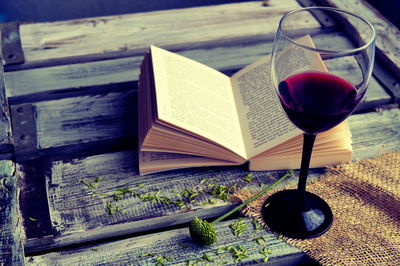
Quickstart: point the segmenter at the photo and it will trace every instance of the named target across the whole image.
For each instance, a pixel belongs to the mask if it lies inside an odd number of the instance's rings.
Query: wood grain
[[[0,62],[0,159],[11,159],[13,150],[12,147],[11,126],[9,108],[7,99],[5,95],[4,76],[3,67]]]
[[[22,219],[19,210],[19,196],[18,179],[15,173],[15,163],[9,160],[0,160],[0,222],[0,265],[24,265],[24,253],[22,241],[24,240],[24,236],[22,224]]]
[[[267,239],[271,263],[304,262],[304,254],[268,233],[250,230],[240,237],[234,237],[229,226],[236,218],[219,224],[217,228],[220,238],[218,245],[207,248],[196,246],[189,239],[186,224],[196,216],[207,218],[217,217],[237,203],[220,200],[208,193],[199,193],[191,203],[179,193],[188,188],[200,192],[208,189],[215,184],[231,186],[258,188],[260,184],[270,184],[284,171],[254,172],[254,182],[250,184],[242,179],[248,172],[246,167],[216,167],[174,171],[146,176],[138,176],[136,151],[129,146],[115,148],[114,144],[135,141],[137,132],[136,87],[139,66],[143,55],[150,44],[156,44],[208,65],[226,73],[235,71],[270,52],[277,22],[283,13],[298,6],[295,0],[274,1],[263,7],[260,1],[226,5],[154,12],[49,23],[26,24],[21,26],[22,43],[27,63],[8,69],[4,76],[7,98],[16,107],[25,103],[32,104],[35,112],[34,120],[37,130],[37,147],[41,159],[23,166],[38,167],[30,180],[45,179],[49,217],[45,216],[46,230],[38,231],[25,242],[25,250],[29,257],[26,263],[36,265],[72,264],[93,265],[114,263],[119,264],[155,264],[157,256],[170,255],[173,264],[187,264],[188,260],[201,259],[206,251],[217,262],[235,263],[232,257],[219,258],[214,252],[221,248],[241,245],[250,251],[244,263],[261,262],[260,246],[252,239],[262,235]],[[386,152],[400,149],[400,109],[352,115],[349,121],[353,136],[354,160],[373,157]],[[2,254],[0,264],[23,264],[22,223],[18,214],[18,189],[15,175],[7,175],[1,179],[9,190],[0,189],[0,207],[6,206],[5,212],[0,212],[0,219],[7,222],[0,227]],[[388,66],[398,74],[398,35],[389,24],[365,11],[379,31],[378,48]],[[299,29],[314,32],[315,40],[328,47],[338,43],[349,43],[343,33],[327,34],[315,21],[305,18],[296,25]],[[359,111],[370,110],[392,102],[394,98],[373,78]],[[335,1],[338,6],[351,11],[360,1]],[[105,149],[100,153],[93,152],[90,156],[74,154],[67,148],[75,147],[73,152],[96,149]],[[330,63],[329,68],[344,73],[352,70]],[[156,200],[155,196],[169,198],[176,202],[167,204]],[[315,178],[325,170],[314,169],[311,176]],[[2,95],[3,113],[7,114],[7,103]],[[0,129],[0,140],[3,130],[9,136],[9,126]],[[250,228],[251,220],[243,219]],[[149,252],[155,256],[140,256]],[[146,201],[144,195],[155,199]],[[53,249],[65,249],[59,252]]]
[[[137,135],[137,95],[136,91],[129,91],[127,92],[119,92],[69,98],[45,102],[40,102],[35,105],[37,113],[36,123],[38,143],[40,149],[101,140],[120,138]]]
[[[84,150],[88,147],[79,145],[102,142],[101,146],[119,146],[118,142],[124,141],[128,139],[135,140],[137,135],[137,87],[135,81],[138,75],[136,65],[129,65],[130,60],[126,59],[110,60],[70,66],[59,66],[42,69],[29,70],[5,73],[14,80],[8,83],[7,91],[11,102],[16,98],[32,101],[35,112],[35,121],[37,140],[37,149],[41,152],[33,151],[26,151],[39,155],[46,155],[65,152],[65,150],[56,150],[62,147],[71,151]],[[225,49],[219,48],[206,54],[206,50],[197,49],[183,52],[186,56],[203,61],[226,71],[230,66],[235,69],[247,64],[266,53],[266,47],[270,44],[262,44],[258,43],[242,49],[236,46]],[[371,110],[382,104],[387,104],[394,100],[373,77],[358,111]],[[316,43],[327,46],[337,42],[343,45],[351,45],[341,33],[335,34],[319,34],[315,36]],[[328,61],[327,65],[329,70],[341,76],[350,73],[352,77],[357,77],[357,66]],[[43,100],[47,97],[37,97],[39,92],[51,98],[57,97],[53,100]],[[17,110],[25,105],[14,103],[13,109]],[[96,87],[95,85],[111,85],[108,89]],[[79,96],[75,96],[71,91],[76,91]],[[50,74],[44,76],[39,73],[45,73]],[[16,130],[13,135],[19,135]],[[95,86],[89,86],[92,82]],[[25,77],[24,73],[29,73]],[[75,89],[71,88],[75,84]]]
[[[266,39],[272,39],[279,19],[285,12],[299,6],[295,0],[280,1],[271,1],[268,7],[263,6],[260,1],[182,9],[141,13],[135,14],[65,21],[61,22],[28,24],[21,25],[20,31],[23,49],[25,54],[26,61],[35,61],[52,60],[65,57],[83,57],[93,54],[103,55],[107,53],[130,50],[143,52],[151,44],[156,44],[165,47],[199,47],[209,43],[233,42]],[[298,29],[308,29],[318,27],[318,23],[309,17],[295,24]]]
[[[142,58],[141,56],[96,62],[58,66],[10,72],[5,73],[6,92],[8,97],[12,103],[21,102],[18,98],[25,101],[39,100],[45,98],[59,98],[63,94],[74,92],[81,95],[88,94],[87,91],[92,90],[96,93],[101,90],[99,86],[106,85],[117,84],[117,89],[126,87],[125,83],[133,82],[138,80],[138,71]]]
[[[69,98],[57,100],[35,103],[36,113],[36,123],[39,149],[59,147],[74,144],[80,144],[102,140],[131,137],[136,139],[137,135],[137,95],[136,91],[130,91],[126,92],[120,92]],[[375,80],[372,81],[360,109],[364,109],[378,106],[378,104],[383,104],[388,103],[391,99],[383,90]]]
[[[146,231],[152,229],[186,223],[192,220],[194,216],[207,217],[213,217],[230,209],[231,203],[217,198],[209,193],[199,193],[194,198],[194,202],[189,204],[188,199],[176,194],[187,189],[197,191],[209,189],[208,185],[221,184],[229,187],[235,184],[240,188],[249,184],[242,179],[248,172],[245,167],[227,168],[208,168],[175,171],[168,173],[143,176],[139,176],[137,170],[137,158],[134,151],[117,152],[68,161],[57,161],[52,163],[47,171],[48,188],[50,215],[56,237],[49,241],[39,239],[31,243],[27,243],[27,249],[32,250],[54,247],[120,235]],[[116,201],[113,196],[118,189],[128,189],[140,195],[153,195],[157,192],[159,197],[167,197],[171,199],[170,205],[161,202],[144,200],[136,196],[129,194],[121,199]],[[255,173],[254,183],[271,183],[283,171],[267,173]],[[84,184],[81,180],[89,181],[93,183],[96,177],[102,178],[95,190]],[[109,203],[114,207],[118,206],[123,213],[117,211],[111,216],[107,207]],[[172,202],[186,202],[181,206]],[[209,203],[210,199],[216,202],[213,204]],[[206,179],[206,183],[200,183]]]
[[[349,117],[349,123],[353,137],[353,159],[355,160],[367,158],[372,158],[384,153],[396,151],[400,149],[400,111],[396,105],[394,110],[383,110],[376,112],[368,113],[360,115],[354,115]]]
[[[73,148],[75,152],[87,149],[86,144],[100,145],[104,147],[110,146],[110,149],[117,146],[121,146],[121,142],[132,143],[131,147],[136,145],[138,123],[137,108],[137,90],[129,90],[121,92],[110,92],[101,94],[59,99],[34,103],[35,116],[37,143],[37,150],[26,150],[25,152],[30,154],[45,155],[62,153]],[[357,110],[361,111],[376,108],[377,106],[391,102],[391,98],[380,86],[374,78],[372,80],[362,103]],[[337,73],[348,72],[351,70],[335,65],[328,65],[332,71]],[[18,109],[22,104],[14,106],[14,109]],[[13,134],[17,136],[20,133],[16,131]],[[24,154],[18,154],[19,158],[24,156]]]
[[[266,234],[264,230],[255,230],[251,220],[246,218],[242,220],[246,226],[246,230],[241,236],[237,237],[233,235],[232,230],[228,227],[236,220],[221,222],[215,226],[219,239],[217,243],[208,248],[197,245],[191,241],[187,228],[177,229],[149,235],[141,236],[99,245],[93,245],[78,249],[71,249],[67,251],[50,253],[42,256],[30,257],[28,265],[98,265],[102,263],[124,265],[156,265],[156,257],[167,256],[171,259],[165,263],[175,265],[190,265],[189,262],[193,263],[197,261],[198,265],[216,265],[219,263],[223,263],[227,265],[263,263],[266,257],[260,253],[265,249],[270,252],[268,262],[275,265],[293,263],[290,265],[309,262],[305,254],[296,248],[289,246],[282,240],[270,234]],[[241,262],[236,261],[230,252],[224,249],[234,246],[237,250],[239,246],[244,248],[248,256],[244,258]],[[261,240],[259,245],[254,239],[263,237],[265,241]],[[204,254],[208,255],[210,261],[204,260]]]
[[[58,98],[66,97],[71,94],[80,95],[94,94],[105,91],[125,90],[130,88],[136,89],[135,85],[138,79],[139,72],[139,68],[142,58],[142,54],[138,56],[111,60],[49,67],[26,70],[7,72],[5,74],[6,94],[12,104]],[[213,68],[226,73],[238,70],[245,66],[270,53],[272,49],[272,42],[252,42],[245,45],[241,44],[231,45],[223,45],[209,49],[205,48],[189,49],[177,51],[177,53],[207,65]],[[344,34],[339,32],[334,34],[321,33],[313,35],[313,40],[319,45],[328,48],[338,45],[346,47],[352,46]],[[387,100],[388,96],[377,86],[372,84],[369,89],[377,93],[373,97],[376,101],[376,96]]]
[[[155,193],[159,190],[160,196],[177,197],[174,192],[189,188],[194,189],[202,187],[201,180],[208,178],[205,184],[212,183],[230,186],[237,183],[239,187],[249,185],[241,179],[248,173],[245,166],[237,167],[208,168],[176,171],[146,176],[139,176],[135,164],[135,151],[126,151],[69,160],[65,160],[51,162],[46,176],[47,181],[51,221],[55,232],[53,237],[49,236],[43,239],[34,239],[28,240],[26,247],[29,252],[69,245],[77,243],[143,231],[155,228],[185,223],[189,221],[196,215],[203,217],[217,216],[228,208],[230,203],[217,200],[215,205],[208,204],[204,205],[198,203],[207,203],[212,196],[208,194],[200,195],[192,208],[188,209],[181,209],[173,204],[169,206],[161,203],[144,201],[137,197],[129,196],[120,201],[113,202],[113,194],[117,189],[127,187],[140,194]],[[369,157],[373,157],[383,153],[400,149],[400,110],[394,110],[350,116],[349,121],[353,136],[354,160]],[[254,172],[254,184],[269,183],[283,172]],[[116,213],[112,216],[108,215],[106,208],[108,201],[125,210],[124,213]],[[97,176],[102,178],[95,190],[79,181],[83,179],[93,182]],[[313,170],[313,175],[320,175],[324,170]]]

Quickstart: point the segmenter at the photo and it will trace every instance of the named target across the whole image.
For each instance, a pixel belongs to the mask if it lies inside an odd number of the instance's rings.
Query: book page
[[[249,169],[253,171],[266,170],[292,169],[299,169],[301,160],[301,153],[300,153],[290,155],[266,157],[262,158],[258,158],[250,161],[249,165]],[[310,163],[310,168],[325,167],[331,165],[335,165],[339,163],[347,163],[351,161],[352,157],[352,153],[351,149],[330,152],[318,153],[313,153]]]
[[[272,79],[277,87],[277,80],[284,80],[287,76],[307,71],[311,69],[314,70],[318,69],[322,72],[328,72],[328,71],[318,53],[309,52],[305,49],[300,47],[293,44],[294,45],[288,45],[283,51],[277,52],[274,59],[276,63],[276,68],[280,70],[275,72],[278,76]],[[315,47],[313,44],[311,37],[308,35],[298,39],[296,41],[303,44],[307,46]],[[296,58],[296,61],[291,59]]]
[[[351,143],[351,133],[347,121],[347,119],[340,124],[333,128],[327,131],[319,133],[316,138],[313,149],[313,152],[318,150],[323,151],[329,151],[332,147],[342,149],[348,149],[347,143]],[[268,150],[259,154],[255,157],[253,159],[272,156],[279,154],[287,154],[295,152],[301,154],[303,143],[303,136],[299,135]]]
[[[245,150],[234,98],[229,77],[209,67],[184,57],[153,46],[152,45],[151,50],[156,92],[158,119],[215,142],[233,151],[243,157],[245,156]]]
[[[143,151],[139,153],[139,168],[140,174],[147,174],[157,172],[183,168],[194,167],[222,166],[233,165],[237,164],[228,161],[220,160],[206,157],[196,156],[185,154],[170,153],[158,152],[149,152]]]
[[[297,129],[287,117],[278,99],[273,82],[273,76],[271,72],[271,60],[270,56],[266,56],[238,72],[231,78],[238,112],[241,123],[247,155],[249,159],[271,148],[296,136],[302,134],[301,130]],[[277,65],[278,71],[284,75],[292,74],[293,69],[300,69],[300,71],[306,71],[310,69],[320,69],[323,73],[327,70],[318,54],[308,52],[294,45],[289,45],[287,48],[276,55]],[[298,42],[309,45],[313,45],[310,35],[297,40]],[[304,60],[291,60],[294,56],[297,58],[301,58]]]
[[[282,109],[271,81],[270,62],[270,56],[266,56],[248,66],[232,76],[232,85],[235,95],[237,108],[242,125],[242,129],[247,149],[247,157],[250,158],[302,133],[296,128],[288,118]]]

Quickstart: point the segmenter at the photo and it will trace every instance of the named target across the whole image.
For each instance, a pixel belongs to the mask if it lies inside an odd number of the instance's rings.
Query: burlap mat
[[[302,240],[283,238],[289,243],[299,248],[322,265],[400,265],[400,152],[383,155],[374,159],[368,159],[353,163],[341,165],[330,169],[315,182],[307,185],[307,190],[320,196],[331,206],[334,216],[334,222],[328,232],[317,238]],[[249,205],[242,211],[245,215],[261,219],[260,211],[263,203],[267,197],[276,191],[268,194]],[[236,196],[244,200],[252,194],[241,190]],[[288,187],[295,189],[296,185]]]

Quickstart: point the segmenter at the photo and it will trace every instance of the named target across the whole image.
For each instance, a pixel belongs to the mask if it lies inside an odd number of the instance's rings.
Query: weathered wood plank
[[[353,137],[353,157],[355,160],[367,158],[372,158],[384,153],[396,151],[400,149],[400,109],[396,108],[388,111],[382,111],[350,116],[349,119],[349,123]]]
[[[206,253],[214,263],[225,263],[229,265],[237,263],[229,252],[223,250],[231,246],[235,247],[240,246],[246,250],[249,257],[245,258],[241,263],[262,263],[264,258],[260,253],[266,247],[271,252],[269,262],[273,265],[291,265],[304,263],[305,255],[295,248],[288,245],[268,233],[254,230],[251,220],[247,218],[243,220],[249,227],[242,236],[234,237],[229,225],[238,219],[222,222],[215,227],[220,238],[216,245],[206,248],[198,246],[191,241],[187,228],[177,229],[135,237],[104,244],[95,244],[77,248],[73,248],[60,252],[54,252],[43,255],[29,257],[29,264],[35,265],[50,264],[77,264],[94,265],[104,263],[131,264],[142,265],[156,262],[156,257],[167,256],[172,260],[167,262],[176,265],[187,265],[189,261],[201,260]],[[399,133],[400,127],[400,111],[396,109],[389,111],[379,112],[371,114],[353,115],[349,120],[354,136],[359,141],[355,141],[355,159],[360,159],[399,149],[400,145]],[[263,236],[266,241],[259,245],[253,239]],[[295,257],[290,259],[280,260],[288,255]],[[376,140],[377,135],[383,136]],[[209,263],[203,259],[202,263]]]
[[[136,107],[137,97],[136,93],[137,87],[133,84],[137,75],[131,75],[131,72],[137,72],[136,66],[127,67],[128,59],[87,63],[91,66],[74,65],[74,74],[67,79],[71,87],[75,81],[75,74],[78,80],[76,91],[83,90],[92,82],[96,84],[96,78],[104,75],[108,78],[99,78],[98,85],[111,81],[113,87],[108,90],[94,89],[91,93],[76,97],[70,94],[72,88],[65,88],[66,83],[61,80],[62,72],[59,68],[66,70],[71,67],[64,68],[60,66],[48,68],[52,70],[57,69],[56,74],[50,78],[40,78],[41,82],[27,88],[40,88],[43,93],[59,97],[66,96],[72,97],[38,102],[33,102],[31,107],[35,112],[31,119],[36,118],[32,122],[36,130],[33,138],[37,138],[35,147],[27,148],[26,153],[41,155],[47,155],[66,151],[56,149],[62,146],[69,151],[82,151],[88,147],[78,145],[99,142],[116,147],[122,143],[118,140],[136,139],[137,129],[137,112]],[[242,49],[236,46],[225,49],[220,48],[209,53],[208,57],[203,58],[206,51],[199,49],[181,52],[185,55],[195,59],[199,59],[225,70],[231,67],[237,68],[247,64],[265,54],[265,47],[270,47],[271,43],[257,44]],[[373,77],[359,110],[372,109],[380,105],[389,103],[393,100]],[[25,80],[17,87],[11,85],[8,89],[17,89],[21,86],[28,86],[29,81],[35,84],[34,79],[37,70],[28,70],[8,73],[13,75],[15,81]],[[344,36],[339,33],[333,37],[328,34],[317,34],[315,38],[317,43],[329,45],[340,42],[344,45],[350,45]],[[327,61],[328,68],[339,75],[356,72],[351,65],[343,65]],[[27,89],[22,89],[21,94],[28,93],[22,96],[31,101],[39,101],[41,98],[29,93]],[[25,104],[16,104],[11,107],[19,115],[23,115],[20,111],[25,109]],[[22,131],[16,126],[13,133],[16,137],[28,134],[26,130]],[[31,72],[27,77],[17,75],[18,73]],[[56,85],[60,85],[56,90],[60,90],[60,92],[53,91]],[[125,73],[119,76],[119,71],[123,71]],[[84,73],[81,78],[78,73]],[[57,78],[62,81],[57,84]],[[19,159],[24,154],[18,154]],[[117,66],[116,70],[111,66]],[[11,101],[14,96],[10,96]],[[113,80],[116,71],[115,79]]]
[[[35,104],[36,112],[36,124],[39,149],[42,149],[80,143],[85,143],[93,141],[121,138],[129,136],[136,136],[137,132],[137,91],[129,91],[127,92],[120,92],[70,98],[46,102],[40,102]]]
[[[36,138],[37,147],[27,147],[17,154],[17,160],[23,159],[27,156],[35,157],[36,156],[63,153],[67,150],[77,152],[89,148],[81,144],[99,143],[104,148],[108,146],[116,147],[121,146],[122,142],[125,142],[126,148],[131,148],[136,146],[138,119],[136,107],[137,99],[137,90],[131,90],[123,92],[111,92],[98,95],[91,95],[34,103],[32,108],[35,110],[35,121],[33,121],[36,131],[32,138]],[[373,78],[362,104],[360,105],[359,110],[364,110],[374,108],[379,105],[389,103],[392,99],[380,86]],[[19,128],[14,128],[14,137],[19,137],[27,134],[27,131],[18,132]],[[15,105],[12,110],[19,110],[26,105]],[[332,67],[337,71],[348,71],[347,69],[343,69]]]
[[[168,173],[145,176],[139,176],[137,170],[137,157],[134,151],[128,151],[116,153],[105,154],[69,161],[57,161],[51,164],[47,172],[48,191],[51,222],[54,230],[55,238],[33,240],[26,246],[29,251],[34,251],[46,248],[52,248],[76,243],[138,232],[190,222],[195,216],[212,217],[224,212],[230,208],[230,203],[205,192],[213,188],[215,184],[242,187],[249,184],[242,179],[248,172],[245,167],[197,169],[191,171],[183,170]],[[282,172],[255,173],[254,183],[270,183]],[[190,197],[182,195],[187,189],[195,191],[197,195]],[[158,201],[154,196],[171,199],[169,203]],[[128,191],[124,196],[121,191]],[[96,183],[96,178],[102,179]],[[122,198],[116,199],[116,194]]]
[[[7,100],[5,94],[4,77],[3,66],[0,62],[0,159],[11,159],[12,155],[13,148],[12,146],[11,127],[9,109]]]
[[[259,2],[214,7],[200,8],[63,22],[24,25],[23,41],[28,63],[20,69],[41,65],[47,66],[88,59],[93,62],[7,72],[5,79],[8,95],[13,104],[31,103],[36,113],[35,120],[38,136],[37,149],[44,151],[39,155],[48,155],[74,145],[85,144],[84,151],[94,142],[97,147],[104,143],[114,144],[113,140],[135,138],[137,121],[136,114],[136,92],[135,83],[142,54],[152,42],[221,70],[228,71],[238,69],[270,51],[274,30],[272,26],[294,1],[281,1],[270,1],[273,6],[266,12]],[[180,209],[180,204],[146,201],[136,195],[165,196],[177,201],[182,198],[174,192],[188,188],[197,189],[210,183],[243,186],[248,185],[241,178],[248,173],[245,167],[209,168],[176,171],[165,174],[142,177],[137,174],[135,151],[129,150],[79,158],[67,154],[60,159],[44,158],[43,161],[50,160],[45,175],[50,215],[48,222],[53,230],[30,238],[25,247],[28,253],[36,252],[136,233],[188,223],[196,214],[203,217],[214,217],[231,208],[232,204],[218,199],[214,205],[208,202],[214,197],[209,194],[198,195],[191,207]],[[98,264],[114,262],[124,264],[147,264],[155,262],[155,258],[139,256],[149,251],[157,255],[172,255],[174,264],[186,264],[188,259],[197,259],[203,256],[202,252],[212,252],[218,248],[204,249],[190,243],[186,228],[166,231],[115,242],[31,257],[31,264]],[[379,113],[354,115],[349,119],[354,139],[354,159],[376,156],[383,152],[399,149],[400,116],[398,109]],[[251,256],[245,262],[262,258],[259,252],[261,248],[250,238],[258,236],[259,232],[252,232],[238,239],[233,237],[228,227],[230,222],[226,222],[217,227],[223,237],[222,246],[243,245],[250,250]],[[393,101],[373,79],[362,107],[368,109]],[[303,258],[303,254],[266,234],[272,250],[271,260],[278,262],[281,255],[295,254],[296,258]],[[255,173],[255,183],[270,183],[281,172]],[[115,58],[122,55],[131,57],[102,61],[92,61],[104,58]],[[328,36],[320,39],[328,44],[334,43]],[[185,248],[173,244],[180,241],[190,246]],[[12,248],[19,251],[21,247],[17,242]],[[271,28],[266,29],[265,23],[271,23]],[[207,182],[200,184],[204,178],[210,178]],[[317,169],[313,175],[323,172]],[[243,45],[244,40],[252,45]],[[229,258],[228,263],[233,263],[233,258]],[[21,262],[21,256],[14,261]]]
[[[70,98],[51,101],[41,102],[34,104],[36,111],[36,124],[39,148],[42,149],[86,142],[116,138],[129,137],[135,137],[137,133],[137,112],[136,108],[137,98],[137,92],[133,91],[111,93]],[[390,102],[391,98],[380,86],[373,78],[360,108],[366,109]],[[342,69],[338,66],[332,65],[331,68],[338,72],[344,72],[349,70],[345,68]]]
[[[400,43],[400,30],[370,5],[366,1],[360,0],[320,0],[321,2],[331,6],[339,8],[359,14],[368,20],[373,24],[377,34],[376,44],[377,50],[377,55],[384,63],[391,70],[398,76],[400,76],[400,48],[398,44]]]
[[[25,160],[27,156],[31,159],[41,155],[51,155],[69,152],[74,152],[85,151],[90,144],[92,147],[100,145],[103,150],[107,148],[114,150],[118,147],[132,148],[136,146],[138,117],[136,108],[137,96],[137,92],[133,90],[125,92],[112,92],[99,95],[91,95],[41,102],[33,104],[35,112],[35,123],[36,134],[30,137],[37,137],[37,146],[27,147],[16,155],[18,160]],[[359,106],[359,110],[364,110],[374,108],[379,105],[389,103],[391,100],[390,96],[386,94],[376,81],[373,79],[362,104]],[[27,131],[17,132],[20,129],[14,128],[14,136],[19,137],[27,134]],[[17,105],[12,108],[18,110],[22,105]]]
[[[298,249],[285,244],[283,240],[277,238],[271,234],[266,234],[264,230],[255,230],[253,225],[250,219],[243,219],[246,229],[242,235],[237,237],[233,235],[232,230],[228,227],[236,220],[222,222],[216,225],[216,231],[219,236],[222,236],[217,243],[208,248],[202,247],[192,242],[187,228],[177,229],[154,234],[136,237],[105,244],[93,245],[77,249],[76,248],[61,252],[55,252],[39,256],[33,256],[28,259],[27,265],[97,265],[105,263],[109,264],[128,265],[143,265],[156,264],[158,256],[167,256],[170,260],[165,263],[175,265],[188,265],[197,261],[197,265],[205,265],[209,263],[216,266],[220,263],[225,265],[250,264],[264,263],[265,256],[261,253],[267,249],[268,262],[272,265],[293,265],[310,262],[305,254]],[[226,249],[230,247],[243,247],[249,257],[245,257],[240,262],[235,260],[235,257]],[[255,241],[259,238],[259,244]],[[205,259],[205,253],[209,260]],[[289,260],[285,257],[289,255]],[[261,237],[266,240],[260,240]]]
[[[56,98],[63,97],[65,94],[74,92],[75,94],[82,95],[90,93],[91,89],[95,93],[101,90],[101,86],[108,85],[113,90],[126,88],[132,83],[138,80],[139,69],[141,64],[142,56],[137,56],[112,60],[50,67],[10,72],[5,73],[6,94],[9,99],[10,103],[35,101],[45,98]]]
[[[272,38],[279,19],[285,12],[299,6],[295,0],[289,0],[281,1],[269,1],[269,6],[265,6],[259,1],[171,10],[141,13],[121,16],[103,17],[48,23],[25,24],[20,27],[22,45],[25,55],[26,61],[49,60],[66,57],[81,57],[93,54],[102,54],[129,50],[134,51],[142,51],[152,44],[168,47],[175,47],[184,45],[186,47],[198,47],[211,42],[232,42],[236,40],[265,39],[267,35]],[[311,19],[306,19],[296,25],[299,29],[314,28],[319,25]]]
[[[105,86],[110,86],[109,90],[120,90],[134,86],[133,84],[138,80],[139,68],[143,55],[138,56],[111,60],[42,68],[18,71],[6,72],[5,77],[6,90],[7,96],[12,104],[58,98],[73,92],[78,95],[95,94],[103,90]],[[243,44],[230,45],[223,45],[208,49],[204,48],[178,50],[176,52],[182,55],[205,64],[221,71],[235,71],[253,62],[271,52],[273,43],[272,41],[266,42],[262,41]],[[336,45],[351,47],[351,44],[343,33],[329,34],[323,33],[313,35],[313,38],[316,43],[324,47],[332,47]]]
[[[127,151],[87,157],[80,159],[65,160],[51,162],[46,173],[51,220],[55,235],[40,239],[32,239],[28,240],[26,247],[29,252],[52,248],[109,237],[189,222],[196,215],[207,217],[215,216],[229,208],[229,203],[218,200],[215,205],[210,204],[202,205],[214,196],[207,194],[196,195],[196,201],[190,209],[180,209],[178,205],[174,204],[169,205],[158,202],[145,201],[134,195],[154,195],[159,190],[159,196],[167,196],[178,202],[179,198],[175,193],[186,188],[193,189],[203,188],[210,183],[231,186],[237,182],[239,188],[248,184],[241,179],[247,174],[246,167],[208,168],[176,171],[146,176],[138,176],[135,164],[136,158],[133,151]],[[389,111],[354,115],[350,117],[349,121],[353,136],[354,160],[358,159],[376,156],[383,153],[400,149],[400,110],[394,109]],[[263,183],[269,183],[282,172],[255,172],[254,184]],[[135,191],[119,201],[114,201],[114,194],[119,190]],[[112,217],[106,212],[111,206],[115,212]],[[323,170],[319,169],[313,171],[314,176],[320,174]],[[204,178],[209,178],[207,182],[201,183]],[[98,183],[95,178],[102,178]],[[119,206],[119,210],[114,209]]]
[[[393,97],[393,102],[396,102],[400,104],[400,77],[398,77],[391,72],[385,69],[385,66],[380,64],[375,64],[374,69],[374,74],[379,82],[385,87],[387,92]]]
[[[0,265],[24,265],[24,251],[22,242],[24,237],[21,214],[19,212],[18,200],[19,196],[18,179],[15,173],[15,165],[12,161],[6,160],[1,160],[0,163],[0,238]]]

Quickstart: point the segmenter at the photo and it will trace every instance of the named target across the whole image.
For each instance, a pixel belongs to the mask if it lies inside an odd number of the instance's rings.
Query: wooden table
[[[160,263],[185,265],[196,261],[200,264],[236,263],[233,248],[246,250],[248,257],[244,257],[241,263],[262,263],[268,254],[270,264],[298,264],[310,261],[305,254],[270,233],[255,229],[251,219],[237,216],[216,225],[220,241],[209,248],[197,246],[190,240],[187,225],[195,216],[206,218],[216,217],[232,208],[236,203],[220,200],[209,194],[194,195],[189,193],[206,184],[245,187],[272,183],[283,171],[255,172],[252,185],[242,179],[248,172],[245,166],[182,170],[146,176],[138,176],[136,155],[137,121],[137,83],[140,61],[151,43],[194,59],[227,73],[232,73],[270,52],[277,23],[284,13],[300,6],[295,0],[270,0],[267,6],[258,1],[202,7],[49,23],[25,24],[3,27],[2,44],[3,62],[0,75],[1,100],[0,139],[0,235],[0,265],[27,265],[153,264]],[[362,1],[326,0],[322,3],[360,13],[375,25],[378,34],[377,45],[377,60],[374,75],[363,103],[349,121],[353,137],[354,160],[373,157],[383,153],[400,149],[400,112],[399,107],[400,87],[400,31]],[[337,42],[348,42],[348,37],[326,21],[320,26],[307,26],[308,21],[298,21],[305,31],[314,32],[314,40],[330,47]],[[242,236],[234,236],[229,225],[241,218],[248,228]],[[175,199],[176,203],[167,205],[158,199],[164,197]],[[319,176],[325,169],[312,170],[312,175]],[[311,5],[312,1],[301,1],[303,5]],[[256,239],[264,236],[265,241]]]

